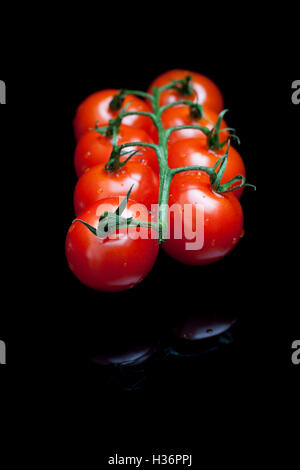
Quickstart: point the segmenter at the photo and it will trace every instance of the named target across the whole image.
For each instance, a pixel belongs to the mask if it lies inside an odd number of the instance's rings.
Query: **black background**
[[[262,403],[266,414],[270,403],[283,383],[286,392],[291,395],[298,370],[291,363],[291,342],[300,335],[296,308],[298,252],[297,205],[298,195],[297,182],[300,108],[291,103],[291,83],[300,75],[295,62],[287,58],[287,51],[294,57],[293,40],[278,48],[276,30],[267,39],[261,31],[249,34],[245,41],[237,31],[232,38],[219,32],[191,35],[171,29],[170,33],[149,38],[142,27],[133,31],[121,29],[122,20],[113,36],[107,34],[96,41],[77,31],[56,37],[54,33],[38,47],[37,36],[15,54],[8,54],[1,78],[7,83],[7,105],[1,108],[1,146],[5,146],[2,159],[3,260],[5,265],[4,297],[8,300],[1,316],[1,339],[6,339],[8,364],[3,372],[4,380],[12,380],[35,396],[45,392],[45,405],[49,404],[48,395],[63,400],[68,424],[82,417],[88,430],[88,418],[105,428],[106,440],[99,451],[98,460],[102,461],[111,446],[134,456],[136,433],[148,449],[158,445],[157,436],[162,435],[161,446],[171,442],[176,451],[190,448],[198,457],[199,441],[195,447],[189,437],[195,425],[199,436],[204,428],[199,424],[205,416],[206,435],[225,441],[227,424],[235,410],[237,429],[250,418],[256,403]],[[72,122],[76,108],[85,97],[97,89],[127,87],[144,90],[157,75],[171,68],[184,68],[202,73],[214,80],[223,92],[226,107],[230,109],[227,120],[229,125],[235,127],[241,139],[240,151],[245,161],[248,181],[257,186],[257,191],[246,190],[241,200],[245,215],[245,237],[228,257],[214,265],[199,269],[182,266],[161,253],[154,269],[141,285],[128,292],[111,295],[96,293],[82,286],[68,269],[64,255],[64,241],[67,229],[73,218],[72,194],[76,179],[73,167],[74,140]],[[170,341],[169,328],[190,312],[199,313],[203,310],[219,312],[230,310],[239,315],[240,320],[234,333],[235,342],[218,353],[195,359],[162,360],[163,354],[146,368],[147,378],[138,392],[107,386],[107,373],[91,364],[89,360],[91,349],[116,343],[121,347],[131,344],[159,344],[159,352]],[[96,433],[91,436],[88,455],[98,454]],[[171,441],[171,429],[178,438]]]

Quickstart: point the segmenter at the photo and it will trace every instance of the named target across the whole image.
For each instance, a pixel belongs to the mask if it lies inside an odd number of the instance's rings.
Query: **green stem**
[[[159,88],[159,93],[163,93],[162,92],[170,89],[174,89],[180,93],[188,96],[192,95],[193,91],[193,89],[190,83],[192,82],[192,76],[187,76],[186,78],[182,79],[175,80]]]
[[[137,142],[130,142],[119,145],[118,148],[122,150],[123,149],[129,147],[135,146],[148,147],[154,149],[157,153],[159,150],[158,145],[146,142],[139,141]]]
[[[213,169],[213,168],[203,166],[195,165],[190,165],[192,166],[181,167],[175,168],[171,170],[172,177],[177,174],[181,172],[190,171],[203,171],[207,173],[210,177],[214,177],[215,176],[215,172]]]
[[[138,96],[144,98],[150,99],[152,102],[153,96],[153,95],[143,91],[138,90],[134,90],[126,89],[124,90],[122,90],[124,95],[131,95]]]
[[[156,124],[158,132],[159,141],[158,146],[159,175],[160,179],[159,204],[158,218],[159,232],[159,241],[162,242],[166,239],[168,230],[168,209],[169,189],[172,178],[172,174],[168,164],[167,134],[162,124],[159,103],[160,94],[162,89],[154,87],[153,92],[153,111],[156,118]]]

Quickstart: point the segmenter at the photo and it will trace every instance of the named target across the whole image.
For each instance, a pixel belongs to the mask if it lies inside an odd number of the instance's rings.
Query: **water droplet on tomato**
[[[241,233],[240,238],[243,238],[245,234],[245,230],[243,229]]]

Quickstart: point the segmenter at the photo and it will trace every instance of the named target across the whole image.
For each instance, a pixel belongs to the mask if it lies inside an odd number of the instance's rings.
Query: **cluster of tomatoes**
[[[125,197],[132,188],[127,204],[122,216],[150,220],[151,206],[159,202],[161,178],[163,173],[159,168],[158,159],[154,148],[143,144],[160,144],[158,130],[153,121],[147,114],[153,112],[151,99],[128,94],[123,97],[122,109],[126,108],[127,114],[122,120],[115,138],[118,145],[141,142],[141,147],[135,146],[130,159],[123,165],[113,171],[106,169],[113,149],[113,136],[98,131],[104,126],[108,126],[121,112],[111,107],[112,99],[118,95],[118,90],[109,89],[97,92],[88,97],[78,107],[74,121],[74,131],[77,142],[74,162],[78,180],[74,193],[74,206],[77,219],[72,224],[68,232],[66,242],[66,255],[70,269],[81,282],[90,287],[104,291],[118,291],[130,288],[142,281],[152,268],[157,257],[159,248],[158,237],[153,234],[153,228],[144,226],[120,228],[111,236],[99,238],[95,230],[107,206],[110,211],[117,211],[120,203],[120,197]],[[163,74],[154,80],[147,93],[152,95],[154,87],[160,88],[171,82],[190,76],[192,80],[192,91],[187,97],[184,89],[176,86],[162,91],[159,96],[159,107],[180,101],[187,100],[201,106],[202,111],[199,115],[191,105],[180,103],[168,107],[159,115],[164,129],[180,126],[187,126],[171,133],[167,145],[168,169],[190,166],[216,167],[227,151],[226,167],[222,171],[220,186],[238,176],[245,177],[245,169],[242,158],[232,145],[223,145],[229,140],[229,130],[223,118],[223,97],[216,85],[208,78],[197,73],[181,70],[174,70]],[[170,181],[168,206],[176,205],[184,215],[185,207],[193,208],[182,220],[182,234],[180,238],[174,236],[174,212],[170,213],[168,238],[160,245],[168,254],[184,264],[201,265],[215,262],[231,251],[243,234],[243,213],[239,200],[244,188],[235,182],[226,192],[218,191],[205,171],[191,170],[176,173]],[[188,226],[194,231],[199,204],[204,215],[204,239],[201,248],[186,250],[186,244],[192,240],[185,238]],[[205,132],[189,126],[202,126],[213,132],[219,119],[218,147],[213,145]],[[142,204],[149,210],[146,214],[136,210],[137,203]],[[125,154],[120,158],[124,162],[126,158]]]

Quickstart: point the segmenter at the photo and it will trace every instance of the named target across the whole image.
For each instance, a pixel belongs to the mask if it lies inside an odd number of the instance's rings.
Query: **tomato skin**
[[[195,165],[213,167],[220,157],[224,155],[226,150],[224,147],[218,151],[209,149],[206,145],[203,144],[202,139],[193,138],[179,141],[169,146],[168,157],[168,162],[171,169],[175,168]],[[246,176],[244,163],[240,155],[231,145],[229,149],[226,169],[221,181],[222,185],[238,175]],[[232,192],[239,200],[243,192],[243,188],[240,188]],[[205,172],[201,172],[204,182],[209,182],[209,177]]]
[[[115,240],[109,237],[101,240],[79,221],[74,221],[67,234],[65,247],[68,264],[74,275],[84,284],[96,290],[115,292],[132,288],[143,280],[153,267],[158,253],[158,241],[152,237],[149,228],[138,228],[121,229],[114,233]],[[108,206],[110,211],[115,211],[120,203],[119,198],[113,197],[98,201],[80,214],[80,218],[96,228],[100,215],[106,211]],[[135,201],[129,200],[126,209],[121,216],[128,217],[135,216],[136,212],[134,209]],[[134,240],[129,234],[138,232],[141,236]],[[147,218],[139,215],[140,219],[147,220]],[[148,232],[148,238],[142,238]]]
[[[108,161],[112,151],[112,138],[103,136],[95,131],[88,131],[80,138],[76,146],[74,158],[74,164],[77,176],[79,177],[88,169],[98,164],[106,164]],[[131,126],[121,125],[119,133],[117,137],[117,144],[120,145],[125,143],[141,141],[147,143],[154,143],[153,139],[143,130],[132,127]],[[159,168],[156,154],[154,150],[150,148],[144,147],[141,155],[134,155],[130,161],[138,161],[149,165],[155,172],[159,173]],[[142,147],[130,147],[123,150],[134,151],[138,150]],[[120,161],[125,161],[126,156],[123,156]]]
[[[204,114],[205,118],[198,119],[190,117],[190,107],[185,105],[178,107],[172,107],[166,110],[162,114],[162,123],[164,128],[167,129],[171,127],[187,125],[193,125],[205,127],[210,130],[215,126],[211,123],[216,123],[219,115],[210,109],[204,109]],[[207,137],[201,130],[191,129],[183,129],[172,132],[168,142],[171,144],[183,139],[195,137],[202,139],[203,143],[207,143]],[[225,142],[229,135],[229,131],[224,131],[219,134],[220,143]],[[224,129],[228,127],[225,121],[222,120],[220,128]]]
[[[145,205],[150,210],[151,204],[158,203],[159,185],[159,178],[151,168],[138,162],[132,162],[128,161],[123,167],[116,171],[110,172],[105,169],[103,164],[97,165],[86,171],[79,179],[75,187],[74,194],[74,204],[75,214],[77,215],[99,199],[115,196],[126,196],[133,183],[134,185],[131,194],[132,198],[138,202]]]
[[[121,111],[112,111],[108,108],[112,99],[119,91],[112,89],[108,89],[106,90],[98,91],[88,97],[81,103],[77,109],[73,123],[75,136],[78,141],[80,137],[91,128],[95,128],[96,122],[100,126],[107,125],[110,120],[116,117]],[[130,116],[126,116],[122,121],[123,124],[145,130],[152,138],[157,139],[157,131],[151,118],[145,116],[134,115]],[[127,109],[128,112],[139,111],[147,112],[151,111],[149,105],[144,101],[132,95],[126,95],[121,110],[130,102],[131,102]]]
[[[175,90],[167,90],[161,93],[160,100],[160,106],[167,104],[172,103],[181,99],[188,99],[210,108],[218,113],[222,111],[224,104],[223,98],[220,90],[212,80],[205,76],[198,73],[186,70],[176,69],[164,73],[159,76],[153,81],[148,89],[148,93],[151,93],[154,86],[159,88],[169,83],[174,80],[179,80],[184,78],[188,75],[193,76],[193,86],[196,91],[192,96],[184,96]]]
[[[243,212],[240,204],[237,198],[231,193],[221,194],[214,192],[211,188],[210,184],[204,183],[202,177],[195,172],[184,172],[176,175],[173,179],[170,186],[169,207],[174,204],[178,204],[178,208],[177,212],[182,212],[182,231],[183,235],[181,239],[175,239],[174,234],[174,211],[170,212],[170,238],[162,244],[162,248],[171,256],[184,264],[195,265],[203,265],[212,263],[220,259],[229,253],[234,247],[243,234]],[[204,243],[201,248],[193,250],[186,250],[186,243],[191,243],[195,240],[188,240],[184,235],[184,230],[191,228],[195,231],[196,225],[196,211],[198,210],[196,204],[199,204],[204,210]],[[185,204],[192,204],[192,214],[184,223],[184,215],[186,211]]]

